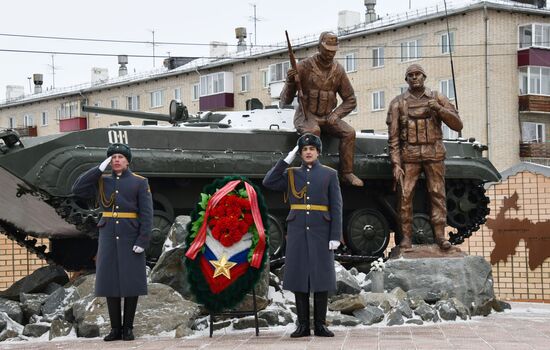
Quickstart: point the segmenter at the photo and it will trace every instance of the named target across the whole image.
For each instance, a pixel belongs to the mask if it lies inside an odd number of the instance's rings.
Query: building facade
[[[405,88],[404,73],[408,65],[419,62],[428,74],[426,86],[445,94],[457,105],[465,126],[460,136],[475,139],[489,146],[488,156],[498,169],[506,169],[523,159],[545,162],[550,155],[546,140],[550,127],[550,59],[550,10],[512,1],[472,1],[467,5],[450,8],[446,17],[443,5],[402,15],[382,18],[372,22],[339,29],[340,45],[338,57],[348,73],[358,97],[358,108],[346,119],[356,130],[373,129],[378,132],[386,132],[385,119],[389,102]],[[286,46],[281,45],[271,49],[251,49],[213,59],[199,59],[176,68],[159,70],[138,76],[124,76],[71,89],[49,91],[8,100],[0,105],[0,128],[19,128],[23,135],[41,135],[102,127],[130,118],[84,113],[80,109],[83,104],[149,112],[168,113],[169,100],[180,99],[191,113],[207,110],[244,110],[252,99],[258,99],[264,106],[278,104],[278,96],[289,66]],[[297,58],[304,58],[317,52],[317,40],[315,36],[293,43]],[[451,56],[454,64],[456,92],[453,87]],[[453,138],[460,135],[445,129],[445,137]],[[141,124],[141,120],[134,119],[132,124]]]

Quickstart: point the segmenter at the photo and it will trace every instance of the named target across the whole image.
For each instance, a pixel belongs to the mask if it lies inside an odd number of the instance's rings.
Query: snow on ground
[[[442,321],[443,323],[466,322],[475,322],[490,318],[503,318],[501,317],[538,319],[550,321],[550,304],[540,303],[514,302],[510,302],[512,309],[500,313],[492,312],[488,317],[478,316],[474,317],[470,320]],[[11,344],[16,343],[43,342],[48,341],[49,331],[40,337],[36,338],[27,338],[23,340],[15,338],[12,340],[9,339],[4,342]],[[334,330],[346,330],[352,328],[356,329],[377,328],[384,328],[389,327],[384,322],[371,326],[359,325],[354,327],[338,326],[329,327]],[[240,330],[236,330],[231,326],[218,330],[214,331],[214,334],[236,334],[250,332],[250,329]],[[269,331],[282,332],[293,332],[296,326],[292,323],[285,326],[275,326],[269,327]],[[185,339],[191,339],[205,337],[209,337],[209,328],[195,331],[192,335],[185,337]],[[139,338],[155,338],[164,337],[173,338],[175,335],[175,330],[157,335],[151,335],[139,336]],[[55,338],[51,341],[69,341],[77,338],[74,328],[69,335],[63,337]],[[429,327],[435,324],[432,322],[426,322],[422,325],[407,324],[398,326],[390,326],[393,327]],[[265,328],[261,328],[259,333],[266,330]],[[285,291],[285,294],[292,293]],[[276,292],[278,295],[282,292]]]

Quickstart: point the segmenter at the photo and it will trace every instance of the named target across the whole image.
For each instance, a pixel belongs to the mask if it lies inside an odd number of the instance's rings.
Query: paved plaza
[[[420,326],[362,326],[350,328],[333,327],[336,336],[332,338],[311,337],[295,339],[288,338],[294,327],[267,329],[260,329],[260,336],[256,337],[253,330],[239,331],[216,330],[212,339],[207,334],[188,338],[176,339],[169,337],[142,337],[132,342],[119,341],[108,343],[99,338],[91,339],[76,338],[50,341],[10,342],[0,343],[0,349],[31,349],[39,350],[54,349],[58,350],[95,349],[214,349],[262,350],[325,349],[331,350],[342,349],[349,350],[358,349],[395,349],[399,350],[414,349],[470,349],[474,350],[491,349],[509,349],[513,350],[534,349],[550,349],[550,304],[526,303],[512,303],[512,309],[502,313],[494,313],[487,317],[476,317],[467,321],[433,323]]]

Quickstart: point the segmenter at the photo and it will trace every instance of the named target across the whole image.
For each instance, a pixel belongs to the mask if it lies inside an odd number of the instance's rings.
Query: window
[[[262,88],[268,88],[269,86],[269,71],[268,69],[265,69],[261,70],[261,78]]]
[[[232,73],[228,72],[218,72],[220,73],[215,73],[201,76],[200,81],[200,96],[207,96],[227,92],[233,92],[233,82]]]
[[[538,47],[550,48],[550,24],[527,24],[519,27],[519,48]]]
[[[520,68],[519,73],[519,83],[520,95],[533,94],[550,96],[550,68],[544,67],[529,66]]]
[[[249,81],[250,77],[249,74],[245,74],[240,76],[240,90],[241,92],[245,92],[249,91]]]
[[[164,91],[162,90],[158,90],[150,93],[150,108],[156,108],[161,107],[163,106],[164,98]]]
[[[540,143],[545,142],[545,124],[541,123],[527,122],[522,122],[522,142],[533,143]]]
[[[128,96],[127,99],[127,109],[132,111],[136,111],[140,110],[140,97],[139,95],[135,95],[133,96]]]
[[[16,118],[14,117],[9,117],[9,123],[8,127],[11,129],[15,128],[16,126]]]
[[[181,101],[181,88],[175,88],[174,91],[174,99],[180,101]]]
[[[459,134],[458,133],[458,132],[453,130],[446,125],[447,124],[442,123],[442,135],[443,139],[457,139]]]
[[[455,38],[455,33],[453,32],[449,32],[441,35],[440,38],[441,53],[443,54],[447,54],[453,52],[454,52]]]
[[[286,75],[288,70],[290,67],[290,61],[269,65],[269,82],[273,82],[282,81],[286,79]]]
[[[192,100],[195,101],[199,100],[200,92],[200,84],[198,83],[192,85]]]
[[[118,99],[112,99],[111,98],[110,103],[111,108],[116,109],[118,108]]]
[[[453,100],[455,99],[455,93],[454,89],[453,80],[451,79],[447,79],[449,80],[444,80],[440,81],[440,89],[441,93],[445,95],[448,99]]]
[[[96,107],[100,107],[100,102],[95,102],[94,105]],[[99,113],[94,113],[95,118],[96,117],[99,117]]]
[[[79,112],[79,103],[76,101],[72,101],[74,102],[70,102],[62,103],[61,106],[59,115],[59,119],[68,119],[76,117],[80,115]]]
[[[410,41],[403,42],[400,44],[401,52],[401,60],[402,62],[407,61],[418,59],[421,57],[421,41],[419,40],[412,40]]]
[[[402,94],[406,91],[408,90],[408,85],[403,85],[399,87],[400,90],[400,94]]]
[[[372,53],[373,67],[383,67],[384,65],[384,49],[383,47],[373,48]]]
[[[357,69],[356,65],[357,63],[356,54],[354,53],[346,53],[344,57],[344,67],[346,72],[355,72]]]
[[[373,111],[382,110],[385,108],[384,101],[384,91],[377,91],[372,93],[372,109]]]
[[[24,127],[33,127],[34,125],[34,121],[32,115],[24,115]]]
[[[47,112],[42,112],[41,115],[41,126],[47,126],[48,124],[48,117]]]

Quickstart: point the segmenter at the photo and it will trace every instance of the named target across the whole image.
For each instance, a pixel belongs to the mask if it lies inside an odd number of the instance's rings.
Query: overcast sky
[[[72,52],[102,54],[129,54],[153,56],[152,43],[154,33],[156,42],[192,43],[201,45],[155,45],[156,67],[161,67],[164,56],[199,56],[209,56],[209,50],[207,44],[213,40],[236,44],[234,27],[246,27],[249,35],[248,42],[266,45],[285,41],[284,30],[288,30],[291,38],[317,33],[323,30],[336,30],[339,10],[359,11],[363,22],[365,13],[364,0],[333,0],[329,1],[309,0],[195,0],[191,1],[95,0],[91,1],[59,0],[21,0],[6,2],[0,14],[0,100],[5,100],[5,85],[21,85],[29,93],[29,78],[34,73],[44,73],[44,89],[53,86],[52,57],[51,53],[14,53],[5,50],[26,50],[52,52]],[[56,88],[70,86],[91,81],[91,67],[108,68],[110,77],[118,74],[117,57],[85,56],[55,54],[54,59]],[[403,13],[409,10],[409,0],[377,0],[376,13],[380,16]],[[19,35],[125,40],[144,42],[135,44],[42,39],[6,36],[6,34]],[[153,68],[153,57],[141,58],[129,57],[128,73],[148,71]],[[443,0],[410,0],[412,9],[443,4]],[[254,33],[254,4],[256,5],[257,33]],[[448,0],[447,4],[464,2],[464,0]]]

